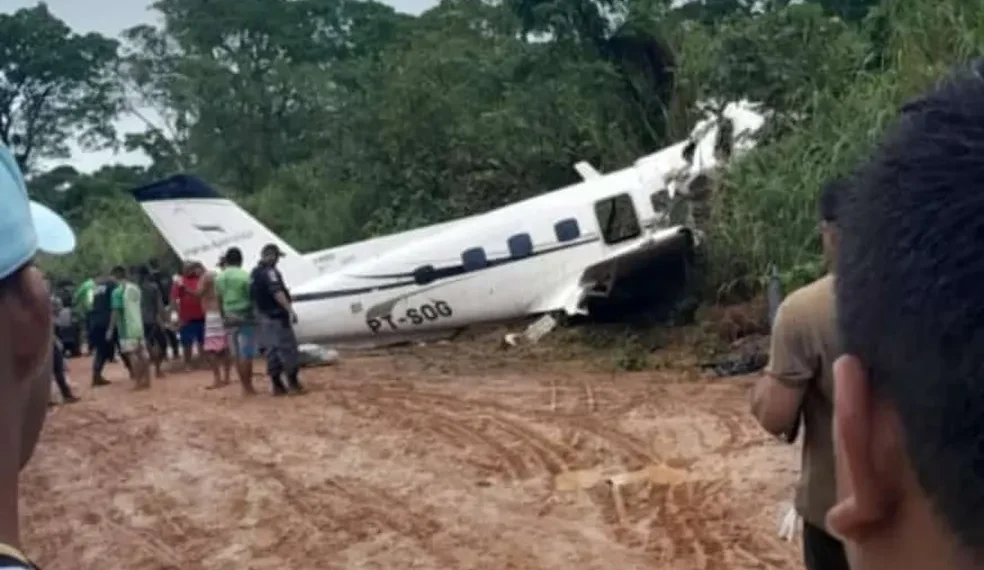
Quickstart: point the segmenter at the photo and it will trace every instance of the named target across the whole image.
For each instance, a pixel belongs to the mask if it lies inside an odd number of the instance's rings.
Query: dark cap
[[[270,254],[275,254],[279,257],[285,257],[286,255],[279,247],[279,246],[273,243],[270,243],[263,246],[261,250],[261,255],[264,256]]]

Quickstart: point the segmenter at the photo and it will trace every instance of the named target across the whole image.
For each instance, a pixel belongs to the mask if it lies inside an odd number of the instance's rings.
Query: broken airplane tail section
[[[248,270],[257,264],[262,246],[271,243],[277,245],[286,255],[277,265],[290,285],[299,285],[317,276],[319,272],[314,264],[231,200],[223,197],[213,188],[197,177],[189,175],[177,175],[133,190],[132,194],[151,221],[182,261],[194,260],[202,262],[208,270],[216,268],[220,256],[233,246],[240,248],[243,255],[243,267]]]

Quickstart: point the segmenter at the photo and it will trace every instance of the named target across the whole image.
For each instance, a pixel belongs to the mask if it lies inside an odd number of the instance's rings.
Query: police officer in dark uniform
[[[111,307],[111,298],[113,289],[117,284],[105,276],[100,276],[95,279],[96,285],[94,290],[93,303],[89,315],[89,327],[87,333],[90,344],[94,344],[94,355],[92,363],[92,385],[96,387],[108,385],[109,381],[104,378],[102,374],[105,364],[113,359],[114,351],[114,344],[105,338],[110,325]]]
[[[262,248],[260,260],[251,273],[251,295],[259,316],[261,331],[261,337],[266,348],[267,370],[271,380],[274,394],[280,396],[288,393],[288,389],[297,393],[305,391],[298,378],[299,363],[298,354],[298,345],[293,326],[297,321],[297,316],[292,306],[290,294],[276,265],[284,254],[276,244],[267,244]],[[283,375],[286,375],[287,385],[283,383]]]

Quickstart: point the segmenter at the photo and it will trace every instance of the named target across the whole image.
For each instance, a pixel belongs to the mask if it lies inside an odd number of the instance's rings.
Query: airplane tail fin
[[[189,175],[177,175],[133,190],[132,194],[158,230],[180,259],[201,261],[209,270],[215,268],[221,255],[229,248],[234,246],[241,249],[243,256],[243,267],[249,269],[257,263],[263,246],[270,243],[277,245],[286,255],[277,266],[290,285],[299,285],[318,275],[316,266],[234,202],[219,195],[217,191],[199,178]]]

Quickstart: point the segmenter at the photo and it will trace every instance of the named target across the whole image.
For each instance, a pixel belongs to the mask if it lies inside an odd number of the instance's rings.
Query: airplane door
[[[639,237],[643,233],[632,197],[629,193],[623,193],[597,201],[594,206],[595,214],[603,242],[607,246],[613,246],[625,241]]]

